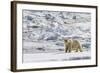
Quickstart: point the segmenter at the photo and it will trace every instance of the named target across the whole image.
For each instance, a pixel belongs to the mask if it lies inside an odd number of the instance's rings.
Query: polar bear
[[[82,50],[80,42],[77,40],[64,40],[65,52],[72,52],[70,51],[80,52],[78,51],[82,52],[84,50]]]

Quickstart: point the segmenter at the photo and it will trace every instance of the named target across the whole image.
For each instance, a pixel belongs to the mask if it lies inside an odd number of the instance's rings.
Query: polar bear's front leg
[[[68,52],[70,53],[72,50],[72,41],[70,39],[68,42]]]

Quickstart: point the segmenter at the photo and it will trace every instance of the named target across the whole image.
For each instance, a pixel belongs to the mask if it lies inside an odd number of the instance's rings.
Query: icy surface
[[[86,59],[90,59],[91,45],[91,13],[73,12],[59,11],[55,11],[31,10],[23,10],[23,36],[22,34],[23,40],[23,61],[26,62],[42,61],[57,60],[55,61],[62,60],[75,60]],[[74,40],[75,39],[79,41],[84,51],[79,53],[65,53],[64,50],[64,39],[70,39]]]
[[[26,54],[22,55],[24,56],[24,58],[23,62],[26,63],[35,62],[39,62],[52,61],[64,61],[75,60],[79,60],[90,59],[91,57],[90,56],[90,52],[84,52],[76,53],[72,52],[74,53],[46,53],[32,54]]]

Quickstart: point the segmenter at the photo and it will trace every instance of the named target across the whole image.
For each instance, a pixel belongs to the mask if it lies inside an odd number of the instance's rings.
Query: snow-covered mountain
[[[84,38],[86,37],[90,38],[90,34],[91,28],[90,30],[91,22],[90,24],[91,20],[90,13],[84,13],[68,12],[64,12],[64,11],[62,12],[58,11],[60,12],[54,11],[40,11],[28,10],[24,10],[23,13],[23,38],[24,40],[27,36],[27,39],[32,41],[33,40],[58,40],[64,37],[72,36],[72,37],[76,36]]]

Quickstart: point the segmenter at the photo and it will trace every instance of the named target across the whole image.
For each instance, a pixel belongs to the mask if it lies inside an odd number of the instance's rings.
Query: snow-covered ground
[[[90,59],[91,57],[91,53],[88,51],[84,51],[86,52],[82,52],[74,53],[75,52],[69,53],[46,53],[32,54],[23,54],[23,63],[37,62],[41,62],[52,61],[66,61],[73,60],[77,60]]]

